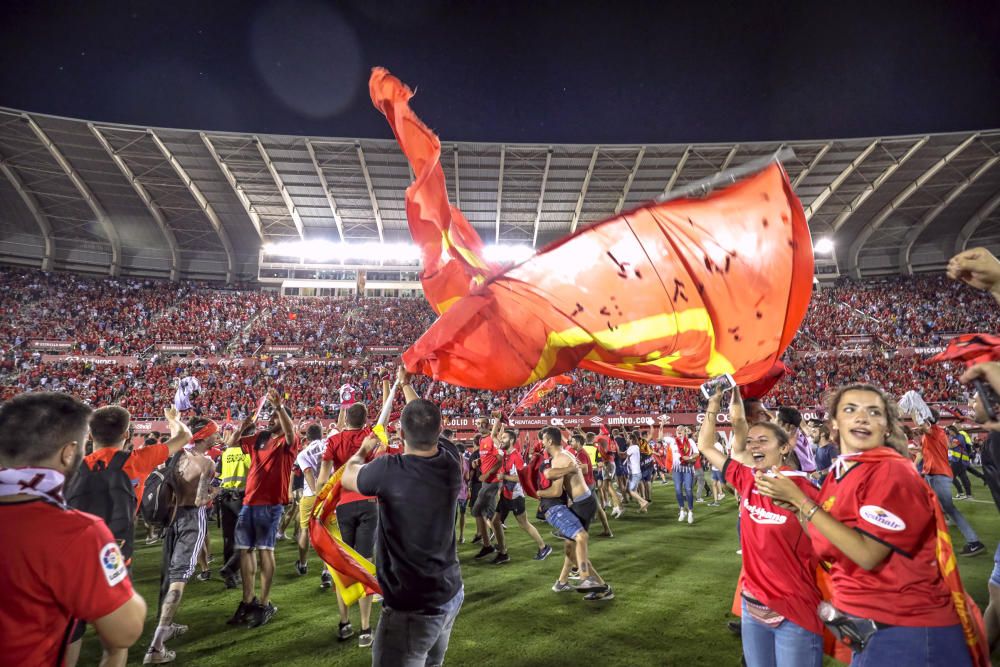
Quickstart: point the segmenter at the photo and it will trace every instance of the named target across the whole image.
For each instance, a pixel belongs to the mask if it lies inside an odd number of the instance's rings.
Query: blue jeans
[[[693,508],[694,501],[693,494],[693,472],[689,471],[685,472],[674,470],[672,474],[677,502],[680,508],[684,510],[686,496],[688,510]]]
[[[372,666],[377,667],[436,667],[443,665],[452,629],[464,599],[464,588],[443,606],[440,614],[424,614],[394,610],[384,604],[373,639],[372,654]]]
[[[741,635],[745,660],[748,667],[822,667],[823,657],[823,641],[821,636],[805,629],[787,619],[776,627],[770,627],[752,618],[748,612],[744,600],[741,627]]]
[[[953,520],[967,542],[979,542],[978,535],[966,519],[954,505],[951,494],[952,483],[950,478],[945,475],[927,475],[926,479],[934,491],[945,514]]]
[[[886,665],[901,667],[936,667],[942,665],[949,667],[971,667],[971,657],[964,640],[964,636],[960,625],[940,627],[913,627],[895,626],[876,631],[864,651],[855,655],[851,663],[851,667],[882,667]]]

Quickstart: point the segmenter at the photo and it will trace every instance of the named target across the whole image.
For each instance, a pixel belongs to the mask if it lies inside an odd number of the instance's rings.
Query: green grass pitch
[[[639,515],[633,505],[621,519],[611,520],[615,538],[591,538],[592,561],[614,588],[615,600],[597,603],[583,601],[581,594],[551,592],[562,561],[557,551],[544,562],[533,562],[534,544],[509,516],[506,530],[512,562],[499,566],[472,559],[479,546],[467,543],[458,547],[467,596],[452,635],[447,664],[462,667],[660,666],[669,665],[734,667],[740,665],[740,643],[725,628],[740,564],[735,526],[736,503],[730,495],[718,509],[696,504],[694,525],[678,523],[672,486],[653,485],[653,503],[648,515]],[[280,609],[270,624],[254,629],[224,625],[239,602],[239,591],[226,591],[216,572],[221,560],[221,535],[212,525],[213,581],[189,583],[176,621],[191,626],[189,633],[168,643],[177,653],[176,664],[203,667],[278,665],[309,667],[370,665],[370,650],[357,648],[356,638],[339,644],[336,638],[337,610],[333,593],[319,589],[320,560],[312,553],[306,577],[294,573],[295,547],[291,540],[279,542],[273,600]],[[983,609],[987,601],[987,583],[993,564],[992,554],[1000,535],[1000,519],[985,487],[976,483],[977,501],[956,501],[989,548],[985,554],[959,559],[963,582]],[[129,664],[139,665],[154,631],[161,545],[145,546],[140,538],[134,561],[134,581],[150,607],[143,636],[131,651]],[[99,659],[99,642],[90,628],[79,665],[96,665]],[[557,550],[561,547],[543,522],[535,522],[544,538]],[[957,530],[951,529],[957,550],[965,543]],[[469,541],[476,530],[470,516],[465,530]],[[355,629],[360,628],[356,606],[350,611]],[[529,499],[529,516],[534,517],[535,503]],[[378,605],[373,609],[373,626],[377,621]]]

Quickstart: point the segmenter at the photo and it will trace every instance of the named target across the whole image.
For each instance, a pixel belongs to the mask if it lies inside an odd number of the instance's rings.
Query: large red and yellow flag
[[[794,336],[808,306],[812,288],[813,261],[810,237],[803,211],[780,164],[774,162],[735,183],[700,198],[683,198],[651,203],[593,225],[547,247],[527,261],[501,273],[476,260],[481,243],[468,223],[449,204],[437,157],[440,144],[407,106],[410,92],[383,70],[374,70],[371,81],[372,99],[386,114],[418,177],[407,191],[407,211],[411,232],[424,251],[427,298],[442,317],[402,356],[407,369],[451,384],[490,390],[512,389],[579,368],[643,383],[696,387],[711,377],[730,372],[740,385],[758,380],[772,369]],[[415,150],[415,135],[424,143],[428,158]],[[444,287],[430,280],[436,275],[449,277]],[[449,242],[461,228],[462,247]],[[442,218],[449,222],[449,232],[441,234]],[[449,260],[442,263],[442,250],[447,250]],[[396,95],[387,103],[387,91]]]
[[[416,179],[406,190],[406,211],[410,233],[422,251],[423,270],[421,280],[426,298],[436,313],[443,313],[460,298],[468,294],[472,285],[481,285],[489,274],[496,269],[483,259],[483,242],[459,209],[450,205],[444,174],[440,161],[441,149],[440,139],[416,116],[408,104],[413,92],[383,68],[375,68],[370,78],[369,88],[372,102],[386,117],[404,154],[410,163]]]
[[[364,596],[382,592],[375,576],[375,565],[362,556],[343,541],[337,522],[335,510],[342,491],[341,480],[344,470],[343,465],[331,477],[317,495],[315,505],[309,521],[309,534],[311,543],[332,574],[337,592],[346,605],[350,606]]]

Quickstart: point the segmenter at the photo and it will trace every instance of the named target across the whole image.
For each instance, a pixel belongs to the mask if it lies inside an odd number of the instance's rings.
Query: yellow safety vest
[[[249,454],[243,452],[242,448],[237,446],[226,448],[222,454],[221,489],[244,490],[246,486],[247,476],[251,463],[251,458]]]

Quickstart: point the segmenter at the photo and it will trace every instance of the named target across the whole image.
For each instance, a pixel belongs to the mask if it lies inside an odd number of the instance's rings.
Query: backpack
[[[119,545],[126,562],[132,558],[134,542],[134,523],[137,502],[131,480],[123,468],[130,456],[131,452],[117,451],[109,462],[97,461],[91,469],[84,460],[73,478],[65,495],[67,504],[72,508],[92,514],[103,519]]]
[[[154,527],[161,528],[170,524],[174,517],[178,502],[178,490],[177,468],[179,457],[185,453],[181,451],[172,455],[161,468],[156,469],[146,478],[143,495],[139,507],[140,512],[144,520]]]

